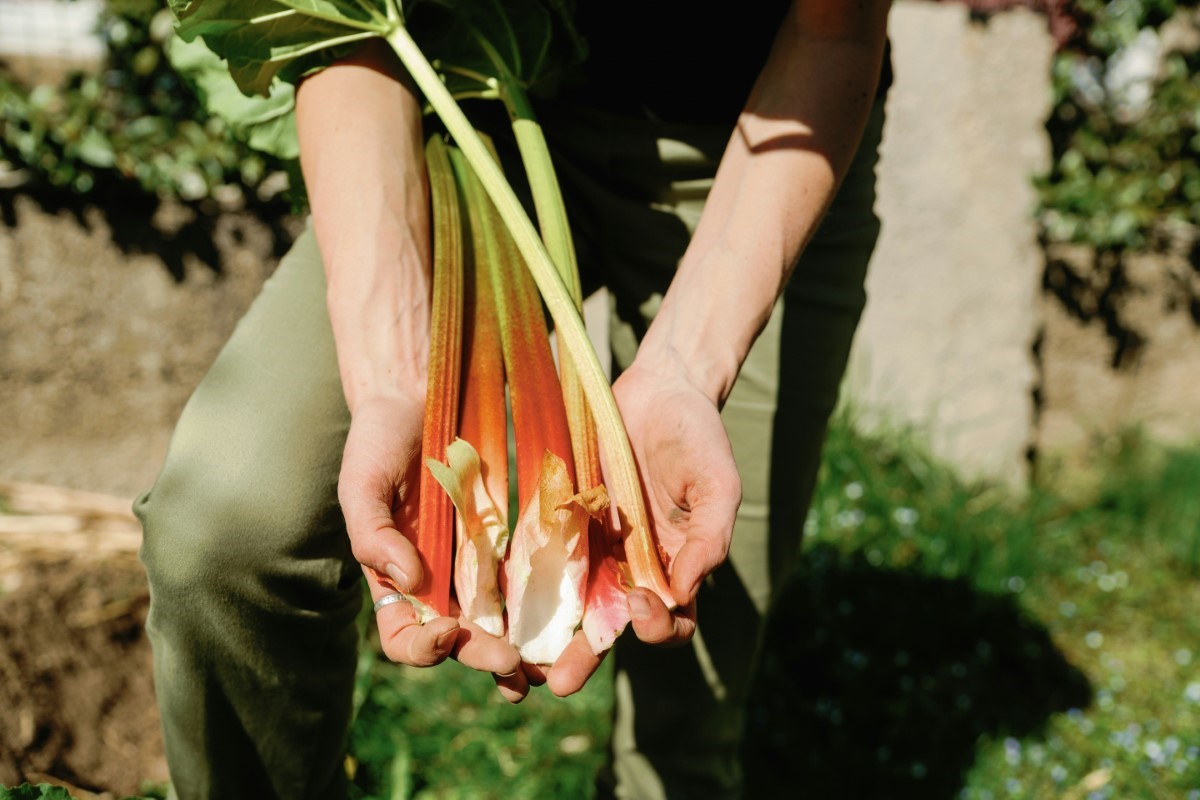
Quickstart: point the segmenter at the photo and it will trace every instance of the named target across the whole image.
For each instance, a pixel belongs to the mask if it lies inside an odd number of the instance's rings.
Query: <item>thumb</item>
[[[401,497],[396,507],[401,511],[394,514],[391,499],[395,491],[389,481],[362,481],[344,476],[339,483],[339,497],[354,558],[364,567],[374,571],[380,581],[392,584],[396,590],[412,594],[421,584],[424,572],[420,557],[415,547],[402,531],[415,526],[415,519],[408,520],[403,509],[416,507],[415,498],[412,503]]]

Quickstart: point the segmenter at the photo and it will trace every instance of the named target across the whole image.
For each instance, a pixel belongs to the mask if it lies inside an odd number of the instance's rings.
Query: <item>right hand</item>
[[[398,590],[408,592],[420,585],[423,574],[421,559],[413,543],[403,534],[417,527],[423,403],[422,398],[406,395],[367,398],[356,404],[343,456],[338,491],[353,554],[364,570],[373,602]],[[520,671],[520,656],[510,644],[490,635],[468,621],[454,617],[440,617],[422,625],[409,602],[396,602],[383,607],[375,614],[383,650],[391,660],[413,666],[434,666],[450,656],[473,669],[494,673],[502,684]]]

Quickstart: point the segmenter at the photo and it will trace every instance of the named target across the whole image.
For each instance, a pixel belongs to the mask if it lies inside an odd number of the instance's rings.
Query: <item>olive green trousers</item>
[[[154,649],[155,677],[174,792],[179,798],[335,798],[344,795],[343,750],[350,718],[357,643],[355,621],[362,599],[361,572],[350,553],[335,487],[349,424],[326,307],[323,269],[311,230],[304,233],[281,263],[184,409],[158,481],[135,505],[145,531],[142,555],[152,586],[148,628]],[[883,121],[881,102],[874,111],[854,166],[745,365],[723,413],[745,489],[728,561],[705,582],[698,597],[699,632],[689,646],[664,651],[623,636],[616,647],[615,727],[609,764],[598,779],[598,795],[634,798],[719,798],[739,796],[743,704],[754,674],[765,616],[796,555],[827,424],[865,297],[862,282],[879,227],[873,208],[875,162]],[[542,114],[571,214],[586,282],[608,286],[612,300],[612,345],[617,369],[630,363],[696,223],[729,131],[715,126],[668,125],[559,108]]]

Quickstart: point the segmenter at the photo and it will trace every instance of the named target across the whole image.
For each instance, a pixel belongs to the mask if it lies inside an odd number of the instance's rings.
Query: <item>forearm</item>
[[[401,394],[423,396],[428,348],[430,299],[428,189],[425,175],[419,101],[395,58],[382,42],[369,44],[351,57],[303,81],[297,93],[297,120],[303,170],[311,204],[315,231],[327,275],[327,298],[345,394],[351,413],[366,398]]]
[[[700,222],[671,285],[639,351],[638,364],[661,372],[680,373],[719,404],[724,401],[750,348],[763,327],[802,250],[815,231],[853,157],[877,90],[885,34],[886,2],[868,3],[857,11],[827,10],[833,3],[800,1],[790,12],[726,148]]]

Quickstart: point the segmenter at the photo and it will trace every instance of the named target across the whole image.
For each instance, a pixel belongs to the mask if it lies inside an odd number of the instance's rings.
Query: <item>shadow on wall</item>
[[[894,571],[871,566],[861,552],[845,557],[825,544],[808,550],[782,597],[769,635],[775,644],[765,656],[763,677],[752,700],[744,752],[749,797],[778,797],[781,787],[802,787],[805,797],[919,798],[933,800],[956,797],[973,762],[977,740],[984,735],[1026,736],[1041,729],[1053,713],[1088,706],[1093,695],[1086,677],[1055,648],[1046,629],[1023,613],[1011,597],[978,592],[964,580],[941,579],[910,570]]]
[[[189,255],[219,276],[225,272],[225,265],[216,244],[216,227],[224,209],[210,199],[193,202],[178,200],[165,201],[132,185],[98,189],[83,197],[52,186],[35,184],[20,187],[17,191],[0,191],[0,225],[14,229],[19,222],[15,202],[18,195],[32,199],[45,212],[52,215],[70,215],[82,229],[91,230],[87,214],[98,209],[107,224],[113,244],[124,254],[150,254],[158,257],[176,283],[182,283],[186,276],[186,265]],[[277,260],[283,256],[294,241],[296,233],[290,215],[291,205],[281,200],[249,204],[238,210],[252,215],[270,230],[272,256]]]

